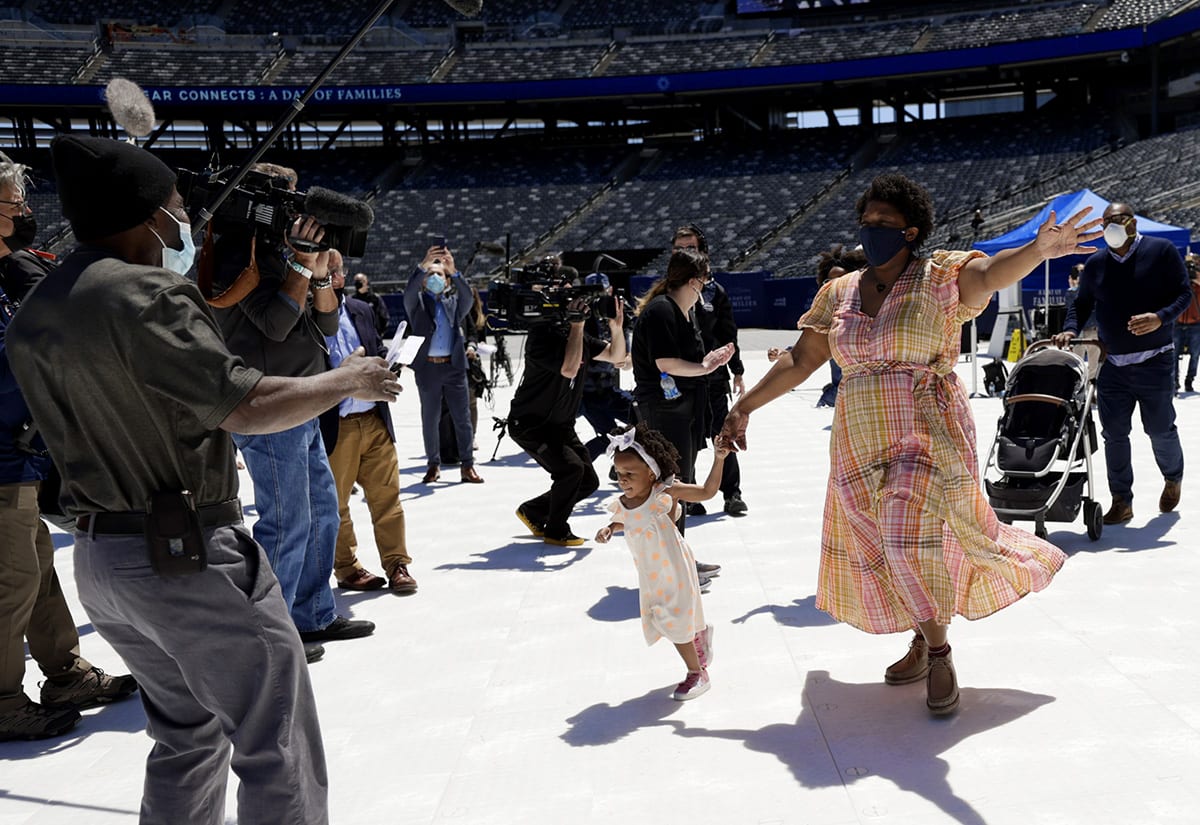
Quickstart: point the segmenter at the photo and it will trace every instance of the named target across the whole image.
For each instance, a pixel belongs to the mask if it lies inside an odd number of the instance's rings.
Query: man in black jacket
[[[727,365],[722,365],[707,376],[707,392],[710,421],[709,437],[719,434],[728,410],[732,376],[732,391],[740,396],[744,391],[744,368],[737,345],[737,327],[733,317],[732,304],[725,289],[713,278],[695,307],[705,351],[717,349],[730,343],[734,344],[735,350]],[[720,490],[724,497],[724,512],[733,516],[744,516],[749,508],[741,497],[740,469],[736,452],[731,452],[725,459]],[[703,232],[694,223],[676,229],[672,245],[674,250],[691,249],[708,255],[708,245]],[[689,506],[688,512],[695,515],[704,514],[703,504],[695,503]]]
[[[370,282],[366,273],[359,272],[354,277],[355,293],[353,297],[369,306],[373,312],[375,328],[381,338],[385,335],[389,324],[390,314],[385,302],[379,295],[370,289]]]

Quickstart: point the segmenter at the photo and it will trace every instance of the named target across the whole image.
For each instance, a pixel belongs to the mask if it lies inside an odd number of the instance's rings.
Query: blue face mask
[[[441,295],[446,290],[446,280],[440,273],[432,273],[427,278],[424,285],[425,290],[434,295]]]
[[[194,261],[196,251],[192,237],[190,224],[184,224],[177,220],[172,214],[162,207],[158,208],[179,226],[179,232],[183,245],[183,250],[176,250],[167,245],[160,235],[151,228],[153,232],[163,246],[162,257],[162,267],[180,275],[185,275],[190,269]]]
[[[864,226],[860,228],[860,241],[865,256],[869,264],[876,267],[884,265],[898,254],[908,243],[905,237],[905,230],[890,227]]]

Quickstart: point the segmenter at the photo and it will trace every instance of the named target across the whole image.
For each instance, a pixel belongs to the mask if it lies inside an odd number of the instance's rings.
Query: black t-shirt
[[[531,327],[527,337],[524,353],[524,374],[513,398],[509,417],[519,428],[549,424],[574,426],[584,388],[585,376],[582,368],[573,380],[563,377],[561,373],[566,347],[568,331],[565,326],[542,324]],[[605,341],[585,333],[583,343],[583,358],[585,364],[605,350],[607,345]]]
[[[693,311],[685,315],[671,298],[664,294],[656,297],[639,313],[634,329],[632,344],[632,363],[635,381],[634,396],[640,399],[662,399],[660,371],[655,362],[660,358],[675,358],[698,363],[704,359],[704,351]],[[684,392],[700,387],[705,378],[673,376],[678,388]]]
[[[227,350],[220,331],[196,285],[162,268],[127,264],[96,248],[81,247],[65,258],[57,270],[34,287],[8,329],[7,344],[12,367],[53,458],[65,478],[65,490],[75,503],[70,515],[94,511],[144,511],[149,494],[190,489],[199,505],[215,504],[237,496],[238,482],[231,436],[217,428],[263,376]]]

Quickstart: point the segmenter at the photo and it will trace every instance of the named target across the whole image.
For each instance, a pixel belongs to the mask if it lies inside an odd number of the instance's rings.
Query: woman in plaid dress
[[[832,356],[843,369],[831,437],[831,465],[824,516],[817,607],[869,633],[916,632],[907,654],[884,671],[888,685],[926,680],[928,709],[938,715],[956,710],[959,694],[946,629],[955,613],[970,619],[986,616],[1047,585],[1066,559],[1060,550],[1022,530],[999,523],[980,488],[974,424],[966,393],[953,371],[959,353],[961,324],[981,313],[995,291],[1013,285],[1047,259],[1088,252],[1099,220],[1083,222],[1086,210],[1057,225],[1053,212],[1029,244],[988,257],[978,252],[935,252],[928,258],[916,253],[933,228],[933,207],[926,190],[899,173],[877,177],[856,204],[867,267],[825,284],[799,323],[803,333],[790,352],[730,410],[723,433],[743,450],[749,414],[796,386]]]

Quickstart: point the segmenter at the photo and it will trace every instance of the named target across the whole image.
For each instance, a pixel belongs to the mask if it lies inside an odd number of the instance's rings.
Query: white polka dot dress
[[[672,517],[673,501],[664,484],[656,484],[645,502],[637,508],[627,509],[618,497],[610,506],[613,523],[623,523],[626,541],[638,571],[642,628],[648,646],[664,636],[676,645],[692,641],[698,629],[705,627],[695,560],[685,540],[679,533]]]

